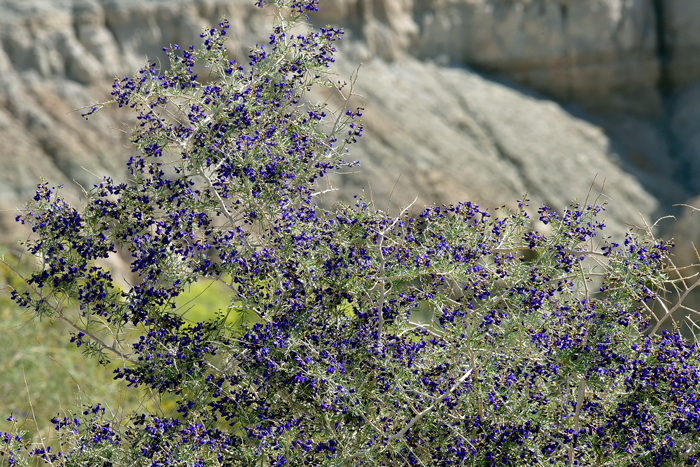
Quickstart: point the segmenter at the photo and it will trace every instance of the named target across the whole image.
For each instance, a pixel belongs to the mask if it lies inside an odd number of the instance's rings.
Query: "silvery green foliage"
[[[393,216],[362,199],[326,211],[315,204],[319,180],[330,171],[352,164],[343,162],[344,151],[361,133],[360,110],[346,107],[352,90],[335,84],[327,70],[341,32],[331,27],[298,35],[292,34],[316,2],[279,0],[266,5],[278,14],[267,45],[253,48],[247,67],[229,60],[224,46],[228,23],[204,32],[202,48],[170,46],[171,71],[162,72],[151,62],[134,77],[115,81],[112,104],[130,107],[139,115],[131,140],[142,154],[129,160],[130,183],[106,179],[89,190],[87,203],[78,210],[62,200],[58,191],[41,184],[33,201],[17,218],[36,233],[27,246],[43,263],[12,296],[17,303],[40,316],[64,321],[74,329],[70,341],[100,360],[120,362],[114,378],[176,399],[174,413],[134,413],[122,421],[98,405],[74,415],[54,418],[62,451],[26,446],[10,432],[0,442],[12,463],[26,465],[23,449],[56,465],[319,465],[492,465],[696,465],[698,456],[700,360],[697,347],[674,332],[657,332],[672,310],[653,315],[652,306],[664,307],[657,293],[674,284],[667,246],[646,232],[628,235],[621,246],[602,236],[601,204],[575,204],[559,215],[542,206],[536,216],[550,228],[547,235],[533,231],[525,200],[513,211],[504,208],[491,213],[469,202],[420,210],[410,207]],[[230,306],[207,322],[189,323],[174,305],[177,297],[193,282],[204,279],[221,281],[230,291]],[[127,291],[116,286],[109,272],[94,263],[119,250],[130,253],[137,282]],[[327,86],[344,97],[345,107],[334,111],[308,103],[304,93],[313,86]],[[207,66],[208,77],[197,77],[193,69],[198,62]]]

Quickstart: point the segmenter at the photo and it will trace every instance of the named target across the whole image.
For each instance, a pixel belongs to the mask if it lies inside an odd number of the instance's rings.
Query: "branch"
[[[312,193],[312,195],[310,196],[314,197],[325,194],[325,193],[338,191],[340,189],[336,188],[330,188],[325,190]]]
[[[418,422],[428,413],[433,410],[436,406],[449,396],[462,383],[471,375],[473,369],[469,369],[450,389],[449,391],[444,394],[438,399],[429,407],[420,412],[412,419],[408,423],[402,430],[388,438],[388,441],[393,441],[405,435],[408,430]]]
[[[59,317],[75,329],[91,338],[94,341],[98,343],[101,347],[114,353],[121,358],[126,361],[136,366],[139,364],[135,361],[128,356],[117,350],[114,344],[110,346],[93,334],[86,329],[83,329],[76,324],[64,315],[60,310],[49,305],[58,315]]]
[[[581,377],[579,380],[579,386],[577,402],[575,410],[575,418],[574,422],[575,428],[575,434],[578,434],[580,427],[580,414],[585,395],[585,389],[586,387],[585,378]],[[572,443],[569,449],[569,465],[573,465],[575,449],[574,440],[572,436]]]
[[[211,190],[213,191],[217,198],[220,206],[224,213],[231,223],[232,227],[236,226],[235,225],[235,221],[233,217],[227,208],[223,200],[214,186],[210,178],[205,174],[203,170],[199,170],[198,175],[199,175],[206,180]],[[252,255],[255,251],[250,244],[245,236],[241,236],[242,239],[245,246]]]
[[[695,207],[687,204],[674,204],[674,206],[678,206],[685,207],[689,208],[693,210],[693,212],[691,212],[691,216],[696,211],[700,211],[700,208]]]
[[[563,248],[560,250],[566,253],[574,255],[597,256],[607,257],[604,253],[596,251],[590,250],[574,250],[567,248]],[[518,251],[529,250],[534,250],[537,248],[532,248],[525,246],[520,245],[512,248],[495,248],[490,250],[490,252],[495,253],[513,253]]]
[[[52,310],[64,321],[79,332],[86,335],[96,342],[103,348],[112,352],[124,360],[136,366],[139,364],[135,361],[128,356],[117,350],[114,344],[110,346],[86,329],[82,328],[64,315],[60,308],[52,305],[45,301],[43,302]],[[21,274],[3,259],[0,258],[0,261],[6,266],[22,280],[37,296],[41,297],[41,294],[31,285],[27,281]]]
[[[401,437],[414,425],[418,422],[428,413],[435,408],[436,405],[440,403],[456,389],[459,384],[460,384],[469,377],[473,370],[471,369],[457,381],[448,392],[443,395],[428,408],[420,412],[399,432],[391,436],[386,440],[392,441]],[[354,454],[346,458],[347,461],[352,460],[367,454],[370,450],[364,450]],[[378,432],[380,430],[376,427],[375,428]]]
[[[673,306],[670,310],[661,302],[660,302],[665,309],[666,313],[661,319],[659,319],[649,335],[652,336],[654,335],[662,323],[669,317],[680,307],[687,296],[693,289],[700,285],[700,278],[698,280],[685,290],[685,291],[679,299],[675,306]]]
[[[338,126],[342,117],[345,113],[348,107],[349,102],[353,95],[354,87],[358,77],[360,68],[362,65],[360,64],[356,70],[353,77],[351,74],[350,83],[350,90],[347,97],[344,96],[341,90],[335,83],[331,82],[340,95],[344,98],[344,103],[343,108],[339,112],[333,127],[330,133],[331,136],[335,135]]]
[[[408,324],[414,327],[412,327],[407,329],[399,333],[396,337],[400,337],[406,333],[412,331],[416,329],[420,329],[424,330],[434,337],[442,337],[442,334],[432,330],[434,325],[430,324],[422,324],[409,321]]]
[[[385,302],[386,294],[386,284],[385,280],[381,280],[380,285],[380,295],[378,307],[378,326],[377,330],[378,336],[378,340],[381,340],[383,332],[384,321],[383,314],[383,307]],[[382,246],[384,238],[384,234],[380,232],[381,239],[378,248],[380,256],[380,272],[382,277],[385,276],[385,259],[382,250]]]

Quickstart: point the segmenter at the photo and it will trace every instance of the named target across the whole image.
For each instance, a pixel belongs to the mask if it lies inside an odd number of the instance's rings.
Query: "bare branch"
[[[61,319],[79,332],[85,334],[98,344],[103,348],[110,351],[118,356],[122,359],[136,366],[137,362],[133,360],[128,356],[117,349],[114,344],[110,346],[86,329],[82,328],[64,315],[60,308],[60,307],[52,305],[47,302],[45,302],[49,308],[57,314]],[[28,281],[17,271],[3,259],[0,258],[0,261],[21,279],[28,287],[30,287],[35,294],[40,297],[42,296],[36,288],[28,283]]]
[[[699,279],[685,290],[683,294],[679,299],[675,306],[673,306],[670,310],[666,308],[666,306],[662,304],[666,312],[666,313],[657,323],[650,333],[653,336],[661,325],[668,317],[672,315],[674,311],[681,307],[683,302],[690,292],[700,284],[700,279]]]
[[[407,431],[423,418],[428,413],[434,409],[440,403],[455,391],[459,385],[463,383],[471,374],[474,370],[470,368],[448,391],[439,398],[429,407],[420,412],[404,426],[402,430],[388,438],[388,441],[393,441],[405,435]]]

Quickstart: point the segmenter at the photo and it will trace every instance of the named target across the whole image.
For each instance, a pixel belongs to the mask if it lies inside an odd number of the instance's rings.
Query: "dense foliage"
[[[66,203],[57,191],[44,184],[18,220],[34,230],[27,248],[41,259],[41,267],[11,294],[15,302],[41,317],[63,321],[73,328],[71,342],[103,363],[118,362],[115,378],[175,400],[172,412],[137,410],[124,420],[97,404],[54,419],[61,452],[24,444],[13,432],[0,439],[6,458],[19,465],[29,462],[21,450],[57,465],[291,465],[296,466],[329,465],[696,465],[700,456],[700,352],[673,327],[661,333],[673,311],[658,294],[680,282],[668,260],[668,244],[654,238],[648,230],[628,234],[621,245],[602,235],[601,204],[574,204],[560,215],[542,206],[534,216],[547,226],[547,233],[533,231],[525,198],[515,210],[502,208],[491,213],[469,202],[420,210],[410,206],[394,217],[364,199],[328,210],[318,207],[319,183],[328,172],[353,164],[342,161],[347,147],[362,133],[361,110],[348,108],[352,85],[341,86],[327,71],[341,32],[331,27],[299,34],[305,14],[317,8],[312,0],[276,0],[267,5],[277,16],[267,45],[253,48],[248,66],[229,60],[225,46],[227,22],[204,32],[202,48],[169,46],[170,70],[162,71],[152,62],[135,77],[115,81],[112,102],[135,110],[139,120],[131,139],[141,155],[128,161],[130,181],[122,183],[106,178],[86,193],[87,201],[79,210]],[[190,322],[176,299],[199,280],[216,280],[229,291],[229,307],[201,322]],[[98,262],[118,251],[130,254],[135,283],[125,291]],[[338,111],[310,104],[305,92],[314,86],[326,86],[346,103]],[[197,63],[206,65],[206,80],[195,75]]]

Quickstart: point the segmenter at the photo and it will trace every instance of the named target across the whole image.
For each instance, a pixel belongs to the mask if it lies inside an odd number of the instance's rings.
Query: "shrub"
[[[602,204],[574,204],[560,215],[542,206],[535,216],[550,228],[548,234],[533,232],[526,198],[513,210],[502,208],[491,213],[469,202],[414,211],[411,205],[394,217],[359,197],[353,206],[339,205],[328,211],[316,205],[319,182],[329,171],[353,164],[342,160],[348,146],[362,133],[361,109],[349,109],[352,85],[340,86],[327,71],[341,32],[331,27],[298,34],[304,16],[317,8],[313,0],[269,1],[277,16],[267,45],[253,48],[247,68],[228,59],[225,46],[227,22],[204,32],[201,49],[169,47],[170,69],[162,72],[151,62],[134,77],[115,81],[112,102],[138,112],[138,125],[130,138],[141,154],[127,161],[132,181],[123,184],[107,178],[92,188],[80,210],[69,205],[45,183],[17,220],[30,226],[35,236],[26,245],[42,264],[11,297],[39,317],[62,320],[74,329],[70,341],[101,363],[116,362],[115,378],[168,397],[172,411],[134,411],[125,420],[109,414],[99,404],[54,420],[61,452],[25,445],[10,432],[1,441],[9,459],[20,465],[29,462],[20,450],[57,465],[480,465],[696,465],[700,441],[699,352],[676,328],[658,332],[674,311],[659,298],[661,291],[679,284],[668,258],[668,244],[651,236],[650,229],[628,234],[621,245],[603,236]],[[193,324],[178,306],[178,297],[200,280],[217,281],[228,293],[227,309],[211,310],[209,318]],[[131,254],[135,285],[122,291],[96,262],[120,250]],[[323,104],[310,104],[305,93],[314,86],[326,86],[343,96],[344,106],[332,112]],[[207,65],[210,75],[199,81],[193,69],[198,62]]]
[[[117,366],[98,368],[65,343],[65,327],[48,320],[33,320],[19,312],[9,299],[9,294],[0,294],[0,370],[2,374],[0,381],[0,412],[5,415],[0,421],[0,431],[11,424],[4,421],[11,411],[22,425],[31,427],[31,433],[25,434],[25,439],[40,442],[41,436],[45,438],[52,426],[49,422],[56,411],[80,401],[111,401],[115,405],[118,400],[122,411],[134,410],[139,407],[141,395],[133,391],[120,391],[119,385],[112,381],[113,375],[110,370]],[[4,251],[0,246],[0,255],[11,264],[15,271],[27,273],[35,266],[34,258],[28,255],[20,258],[12,251]],[[0,262],[0,290],[21,286],[20,278]]]

